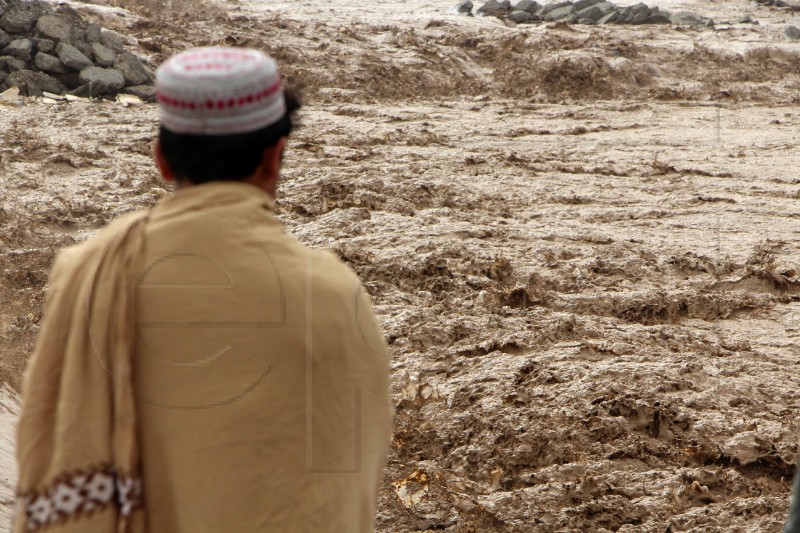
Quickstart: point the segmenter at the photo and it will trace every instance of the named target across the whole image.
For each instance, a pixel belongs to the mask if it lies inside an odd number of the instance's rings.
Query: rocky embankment
[[[517,24],[563,21],[572,24],[671,24],[693,26],[714,26],[714,20],[691,12],[683,11],[672,13],[661,9],[657,6],[651,6],[641,3],[631,6],[620,6],[608,1],[600,0],[585,0],[553,2],[545,4],[540,4],[534,0],[520,0],[513,6],[510,0],[488,0],[483,6],[477,9],[476,14],[480,16],[492,16],[509,20]],[[472,15],[474,5],[471,0],[463,0],[452,9],[459,14]],[[748,19],[739,22],[750,22]]]
[[[76,11],[67,5],[53,6],[46,2],[35,0],[0,0],[0,92],[16,86],[24,96],[40,96],[45,92],[88,97],[110,95],[125,92],[150,101],[154,94],[152,72],[140,58],[126,50],[126,39],[119,34],[87,21]]]

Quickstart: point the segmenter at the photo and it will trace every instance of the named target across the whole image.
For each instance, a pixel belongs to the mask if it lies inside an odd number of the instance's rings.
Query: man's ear
[[[261,163],[266,178],[277,180],[279,178],[283,155],[288,139],[285,137],[281,137],[274,145],[264,150]]]
[[[176,180],[175,176],[163,152],[160,142],[157,140],[154,146],[154,157],[157,165],[164,180],[170,182],[175,182]]]

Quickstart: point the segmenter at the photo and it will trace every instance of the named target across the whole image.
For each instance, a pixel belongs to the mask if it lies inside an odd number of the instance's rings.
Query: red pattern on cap
[[[258,102],[272,95],[281,89],[282,85],[282,80],[278,80],[275,84],[257,93],[241,97],[237,99],[217,100],[208,100],[205,104],[206,109],[219,109],[234,108]],[[197,103],[191,101],[183,100],[171,97],[160,92],[156,92],[157,101],[161,104],[178,108],[195,110],[197,107]]]

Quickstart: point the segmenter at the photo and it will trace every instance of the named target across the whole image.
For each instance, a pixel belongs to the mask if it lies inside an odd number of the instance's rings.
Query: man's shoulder
[[[147,213],[143,211],[136,211],[119,216],[87,240],[69,246],[61,250],[56,257],[53,269],[54,273],[57,271],[62,273],[69,272],[75,273],[92,264],[101,257],[106,250],[134,221],[142,218]]]

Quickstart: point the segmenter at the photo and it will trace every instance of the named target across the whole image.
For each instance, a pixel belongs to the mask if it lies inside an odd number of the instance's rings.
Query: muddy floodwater
[[[711,27],[522,25],[511,27],[499,19],[450,15],[452,1],[199,1],[97,0],[94,5],[71,2],[85,17],[126,35],[153,64],[192,45],[257,46],[276,57],[288,81],[301,89],[306,103],[287,155],[278,209],[287,231],[308,245],[332,249],[358,273],[372,296],[391,349],[396,423],[378,511],[378,532],[780,532],[785,519],[798,447],[800,368],[800,45],[784,38],[783,28],[800,21],[796,11],[757,6],[746,0],[661,2],[665,9],[689,9],[718,22]],[[38,330],[48,270],[58,250],[90,235],[118,214],[152,205],[169,192],[150,157],[159,112],[153,104],[123,105],[114,101],[69,102],[28,99],[23,106],[0,106],[0,380],[0,503],[7,522],[14,487],[13,431],[20,377]],[[734,23],[748,14],[760,24]]]

